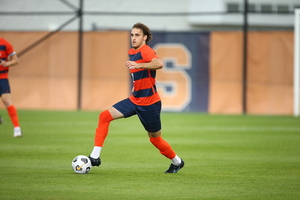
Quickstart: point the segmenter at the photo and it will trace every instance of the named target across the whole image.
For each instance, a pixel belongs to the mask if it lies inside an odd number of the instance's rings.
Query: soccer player
[[[8,77],[9,68],[18,64],[19,60],[14,50],[12,45],[7,41],[4,39],[0,37],[0,96],[7,110],[11,120],[14,127],[14,132],[13,136],[16,137],[22,137],[22,134],[18,118],[17,110],[16,109],[12,102],[10,87]]]
[[[148,134],[150,142],[159,150],[161,154],[170,159],[172,163],[169,168],[165,173],[177,173],[180,169],[184,167],[184,162],[174,151],[169,144],[162,138],[161,131],[161,121],[160,117],[161,109],[161,100],[157,92],[155,82],[156,70],[163,68],[163,62],[158,57],[153,49],[148,46],[148,44],[152,38],[152,35],[149,28],[145,25],[141,23],[135,23],[131,30],[131,42],[132,48],[128,51],[129,59],[125,64],[131,75],[133,83],[132,95],[128,98],[120,101],[104,111],[99,115],[98,126],[96,130],[93,150],[89,157],[93,166],[98,166],[101,164],[100,153],[108,133],[109,124],[113,120],[121,118],[125,118],[137,115]]]

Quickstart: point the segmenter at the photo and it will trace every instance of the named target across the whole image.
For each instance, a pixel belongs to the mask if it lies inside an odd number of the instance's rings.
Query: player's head
[[[139,23],[134,24],[132,28],[132,30],[135,29],[140,29],[143,35],[144,40],[146,44],[150,44],[148,43],[150,42],[152,38],[152,34],[150,30],[147,26],[142,23],[139,22]]]

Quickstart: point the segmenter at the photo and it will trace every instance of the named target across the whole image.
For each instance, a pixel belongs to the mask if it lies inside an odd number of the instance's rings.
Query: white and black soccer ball
[[[86,156],[82,155],[79,155],[75,157],[72,162],[72,167],[73,171],[79,174],[83,174],[88,173],[91,169],[92,166],[91,163],[90,159]]]

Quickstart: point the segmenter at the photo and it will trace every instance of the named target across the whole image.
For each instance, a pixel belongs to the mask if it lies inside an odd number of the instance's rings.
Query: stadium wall
[[[165,111],[189,111],[226,114],[242,114],[242,51],[243,33],[238,31],[226,32],[195,33],[191,32],[153,32],[154,38],[151,44],[159,56],[165,63],[166,68],[158,71],[157,80],[158,89],[162,98]],[[21,57],[19,65],[10,69],[10,79],[14,103],[19,109],[38,109],[73,110],[77,109],[78,62],[77,41],[79,35],[75,32],[59,32]],[[286,32],[250,32],[248,37],[247,108],[249,114],[293,115],[293,32]],[[128,96],[130,92],[130,77],[124,65],[127,58],[127,51],[130,47],[128,31],[109,31],[105,32],[84,32],[82,88],[82,110],[102,110],[110,106],[114,103]],[[10,41],[14,46],[16,51],[19,52],[46,34],[45,32],[1,32],[0,35]],[[1,103],[0,108],[4,108]]]
[[[77,32],[60,32],[51,37],[22,56],[19,65],[11,68],[9,74],[14,104],[21,109],[38,109],[77,110],[78,74],[78,36]],[[103,109],[109,106],[113,102],[115,102],[129,95],[129,76],[124,66],[127,56],[129,32],[98,32],[96,33],[88,32],[84,34],[83,64],[82,77],[82,109],[87,110]],[[43,32],[2,32],[0,35],[8,40],[14,45],[16,52],[19,52],[46,34]]]

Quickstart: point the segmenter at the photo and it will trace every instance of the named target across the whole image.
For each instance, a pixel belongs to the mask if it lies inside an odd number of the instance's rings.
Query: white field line
[[[189,127],[193,129],[193,130],[206,131],[228,131],[232,132],[235,131],[242,132],[249,131],[258,132],[265,131],[284,132],[299,132],[300,134],[300,127],[275,127],[277,126],[271,127],[254,127],[248,126],[250,127],[244,126],[238,126],[234,127],[224,126],[201,126],[201,125],[198,127]]]

